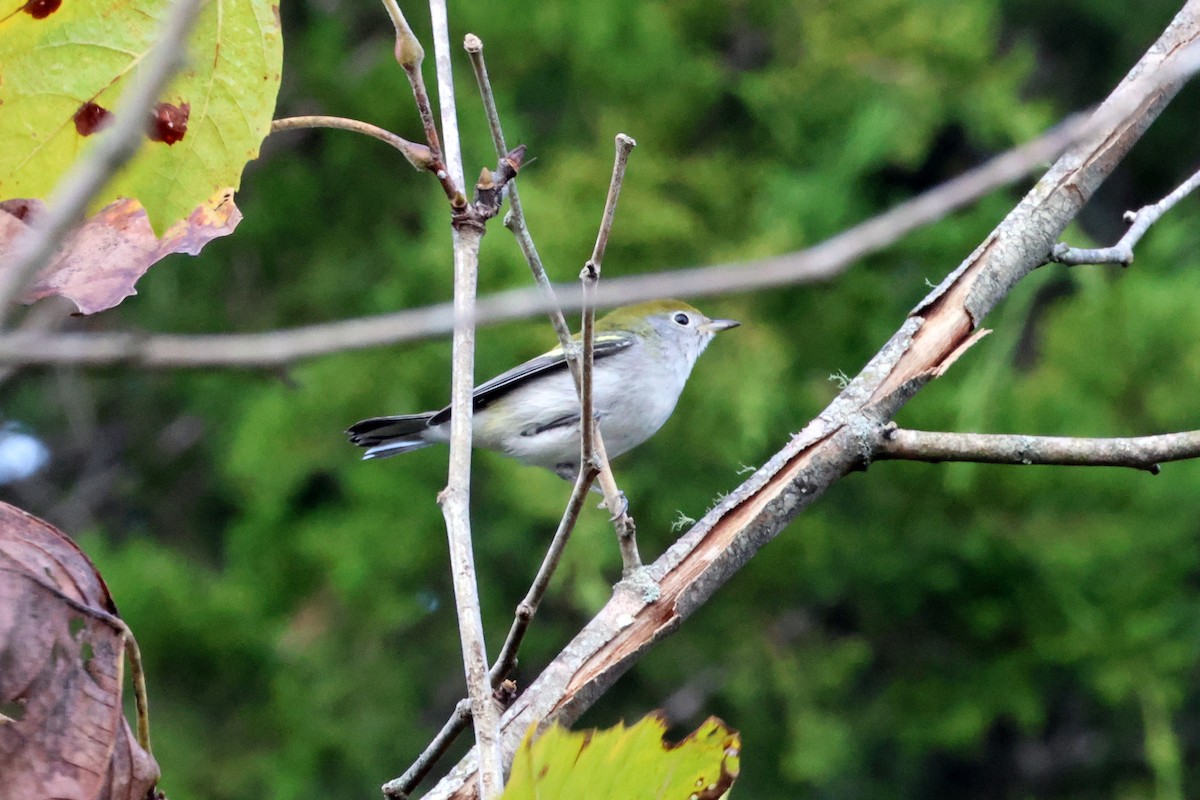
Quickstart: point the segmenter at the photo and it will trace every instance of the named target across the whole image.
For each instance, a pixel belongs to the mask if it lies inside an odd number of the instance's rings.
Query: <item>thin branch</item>
[[[272,133],[295,129],[312,128],[328,128],[346,130],[373,137],[388,144],[400,152],[415,169],[435,171],[437,162],[432,151],[428,146],[409,141],[387,130],[368,123],[353,119],[333,116],[317,115],[305,115],[277,119],[272,122],[271,129]]]
[[[594,291],[599,278],[599,270],[589,262],[581,271],[582,297],[581,343],[582,347],[581,380],[579,388],[580,412],[580,472],[591,466],[608,468],[607,459],[598,456],[596,442],[598,432],[593,391],[594,381],[595,310],[594,301]],[[612,495],[613,508],[609,511],[616,516],[620,508],[619,494]],[[606,493],[606,505],[610,499]]]
[[[537,574],[526,596],[518,606],[507,638],[489,674],[489,681],[495,690],[515,666],[520,645],[538,608],[580,514],[585,499],[597,473],[593,455],[599,432],[592,426],[584,426],[581,441],[581,468],[563,516]],[[578,349],[570,335],[555,296],[525,224],[515,184],[510,177],[509,190],[513,211],[506,223],[517,235],[538,285],[544,289],[551,304],[550,317],[558,334],[581,397],[582,419],[591,417],[590,369],[581,376]],[[407,798],[471,721],[469,700],[458,702],[450,717],[436,736],[403,775],[385,784],[383,791],[390,798]],[[464,39],[464,46],[471,58],[497,152],[502,164],[513,155],[508,152],[482,54],[482,40],[469,33]],[[589,366],[592,362],[590,350],[593,342],[594,305],[591,314],[585,317],[583,338],[587,355],[583,362]],[[605,224],[601,241],[607,241],[607,228],[611,227],[612,215],[606,206]],[[599,259],[603,257],[603,246],[598,241]]]
[[[616,207],[622,187],[629,155],[636,146],[636,140],[623,133],[618,133],[615,139],[615,153],[613,170],[602,218],[592,256],[589,262],[598,277],[615,217]]]
[[[382,793],[393,800],[406,800],[417,785],[424,779],[461,733],[469,725],[471,718],[471,705],[469,700],[465,699],[459,702],[445,724],[410,767],[400,777],[390,780],[381,787]]]
[[[585,465],[578,475],[565,511],[537,574],[526,595],[517,608],[513,624],[499,655],[490,673],[491,683],[494,688],[509,675],[516,664],[517,652],[532,619],[538,609],[560,560],[568,540],[575,526],[596,475],[595,469],[589,465]]]
[[[541,566],[525,598],[518,606],[510,632],[490,672],[492,688],[497,688],[515,666],[517,652],[562,555],[588,492],[598,473],[593,456],[598,442],[603,447],[598,431],[592,426],[583,426],[581,441],[581,468],[564,514]],[[550,310],[550,318],[558,334],[581,397],[581,419],[591,418],[590,374],[584,379],[579,364],[579,345],[572,339],[525,223],[514,181],[510,180],[508,187],[512,210],[506,223],[518,236],[536,281],[554,305]],[[439,733],[407,771],[383,787],[389,796],[406,797],[424,777],[469,722],[464,703],[460,702]],[[476,35],[468,34],[463,42],[472,62],[497,152],[502,164],[509,155],[482,53],[483,43]],[[611,184],[593,259],[599,265],[602,261],[615,210],[616,197]],[[617,141],[619,168],[622,175],[629,150],[636,143],[622,134]],[[589,319],[585,314],[583,339],[585,352],[593,345],[594,305]],[[634,543],[633,567],[640,564]],[[617,177],[615,192],[619,195],[620,181]],[[583,359],[590,367],[591,355]]]
[[[508,188],[510,210],[505,219],[505,224],[515,236],[530,268],[545,305],[545,309],[561,345],[568,357],[568,364],[577,387],[580,383],[580,372],[577,349],[574,344],[554,289],[548,277],[528,229],[516,181],[511,181]],[[483,54],[483,41],[474,34],[468,34],[464,39],[464,47],[471,61],[495,148],[498,156],[503,156],[508,150]]]
[[[443,137],[445,142],[445,156],[450,178],[456,187],[464,187],[465,183],[451,65],[451,55],[446,0],[430,0],[431,17],[434,40],[435,61]]]
[[[145,138],[147,117],[157,100],[175,74],[186,64],[188,36],[205,5],[204,0],[176,0],[155,44],[129,89],[122,96],[111,128],[101,133],[91,153],[73,166],[59,182],[47,203],[47,210],[14,245],[10,255],[11,263],[0,276],[0,329],[4,326],[12,305],[35,274],[47,265],[58,247],[83,218],[89,204],[116,173],[136,155]]]
[[[552,325],[558,337],[582,403],[584,382],[581,365],[585,360],[580,347],[572,338],[553,287],[549,280],[528,228],[515,182],[509,185],[510,211],[505,220],[506,226],[512,231],[520,246],[543,298]],[[634,524],[609,465],[602,435],[593,429],[593,443],[591,451],[599,455],[601,486],[618,532],[625,572],[640,565],[640,556],[637,551]],[[503,154],[507,148],[484,57],[482,40],[473,33],[464,38],[464,46],[471,60],[497,154]],[[601,261],[615,210],[611,181],[610,190],[596,247]],[[637,143],[622,133],[618,138],[617,156],[622,174],[629,150]],[[594,294],[590,304],[585,296],[580,298],[585,307],[595,308]],[[585,412],[583,420],[590,416]]]
[[[583,456],[589,461],[594,460],[599,473],[599,482],[605,497],[605,505],[612,516],[622,558],[623,575],[628,576],[642,566],[636,540],[636,527],[633,519],[628,513],[628,502],[616,483],[591,406],[591,372],[593,364],[593,346],[594,300],[602,269],[602,264],[611,230],[629,156],[636,144],[636,140],[620,132],[615,139],[614,164],[602,217],[592,255],[581,272],[583,307],[583,348],[581,399],[583,409],[584,441]]]
[[[448,535],[452,573],[466,681],[480,762],[477,789],[482,800],[497,798],[503,791],[504,769],[499,736],[499,711],[492,694],[471,537],[470,512],[470,474],[472,441],[476,295],[479,249],[485,226],[472,207],[463,202],[461,209],[455,206],[452,224],[454,256],[454,300],[455,322],[453,339],[449,471],[446,489],[439,496]],[[444,0],[430,0],[438,90],[449,173],[455,186],[463,186],[463,171],[454,98],[446,4]]]
[[[1079,114],[1035,140],[1011,150],[970,171],[809,248],[784,255],[734,264],[689,268],[605,280],[596,293],[598,306],[620,305],[678,294],[683,285],[689,298],[829,280],[844,271],[860,259],[884,249],[912,232],[927,226],[987,194],[1021,178],[1049,158],[1054,157],[1090,128]],[[282,367],[306,358],[447,335],[454,326],[453,305],[445,303],[379,315],[251,334],[170,335],[127,332],[75,334],[16,333],[0,336],[0,364],[63,364],[96,366],[122,363],[145,368],[243,367],[248,368]],[[509,290],[478,299],[475,318],[477,326],[520,319],[553,310],[557,302],[539,279],[539,288]],[[540,264],[516,202],[506,220],[532,264]],[[579,299],[562,301],[561,310],[579,310]]]
[[[1088,249],[1068,247],[1064,242],[1056,244],[1051,256],[1052,261],[1070,266],[1113,263],[1128,266],[1133,263],[1135,247],[1152,226],[1181,200],[1200,186],[1200,170],[1193,175],[1160,201],[1143,207],[1135,212],[1126,212],[1123,219],[1131,225],[1129,229],[1116,244],[1108,248]]]
[[[1161,463],[1200,457],[1200,431],[1193,431],[1125,438],[1097,438],[934,432],[892,428],[884,432],[872,456],[873,460],[906,460],[931,462],[960,461],[995,464],[1128,467],[1158,474]]]
[[[483,55],[483,42],[475,33],[469,33],[464,37],[463,46],[469,57],[480,93],[493,142],[498,156],[507,151],[501,122]]]
[[[503,769],[498,740],[498,711],[492,697],[471,537],[470,514],[470,481],[474,356],[474,328],[471,319],[482,228],[468,227],[454,231],[455,278],[455,306],[460,314],[454,335],[451,402],[449,471],[447,485],[439,497],[447,529],[453,582],[466,679],[479,752],[485,753],[479,777],[481,799],[498,797],[503,787]]]
[[[421,70],[424,58],[424,50],[400,8],[396,0],[382,0],[396,30],[395,58],[408,79],[423,127],[433,163],[429,168],[438,179],[453,209],[462,209],[466,204],[460,167],[457,181],[452,177],[453,173],[446,168],[439,136],[430,101]]]

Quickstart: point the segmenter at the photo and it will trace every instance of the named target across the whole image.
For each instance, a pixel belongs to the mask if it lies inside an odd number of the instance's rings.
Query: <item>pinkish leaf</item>
[[[122,711],[124,635],[106,620],[117,613],[104,581],[86,556],[70,539],[47,523],[5,503],[0,505],[0,674],[0,798],[61,798],[65,800],[142,800],[150,796],[160,772],[152,756],[136,742]]]
[[[20,301],[27,303],[46,297],[60,295],[72,300],[82,314],[90,314],[116,306],[126,297],[136,294],[134,284],[155,263],[171,253],[197,254],[209,241],[232,232],[241,220],[241,214],[234,203],[232,189],[224,189],[215,194],[187,218],[170,227],[161,239],[154,236],[145,211],[136,200],[122,199],[109,204],[88,220],[71,235]],[[0,202],[0,266],[16,239],[46,207],[38,200],[9,200]]]

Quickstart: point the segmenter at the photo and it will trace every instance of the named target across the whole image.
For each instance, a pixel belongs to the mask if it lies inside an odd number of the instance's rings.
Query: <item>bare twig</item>
[[[145,138],[147,115],[174,75],[186,64],[187,38],[205,4],[203,0],[177,0],[171,9],[161,33],[129,89],[122,95],[113,126],[101,133],[94,148],[86,158],[76,163],[59,182],[47,203],[47,210],[13,246],[10,264],[0,276],[0,329],[4,325],[13,303],[36,273],[46,265],[66,236],[82,219],[88,205],[118,171],[134,157]]]
[[[421,70],[424,58],[424,50],[400,8],[396,0],[382,0],[396,30],[395,57],[408,79],[425,133],[427,145],[431,153],[432,164],[429,168],[438,179],[453,209],[462,209],[467,203],[463,189],[461,165],[457,173],[446,168],[442,148],[430,101]],[[454,150],[458,150],[456,137]]]
[[[1160,470],[1160,463],[1200,457],[1200,431],[1193,431],[1125,438],[1097,438],[934,432],[891,428],[885,431],[874,452],[873,460],[908,460],[934,462],[955,461],[1018,465],[1102,466],[1135,468],[1157,474]]]
[[[606,506],[612,516],[622,558],[623,574],[628,576],[642,566],[636,540],[636,527],[633,519],[628,513],[628,502],[616,483],[602,439],[596,427],[590,400],[593,338],[591,327],[594,322],[594,298],[602,269],[602,264],[613,223],[629,155],[636,146],[635,140],[621,132],[615,139],[615,155],[612,175],[593,253],[581,272],[583,291],[583,352],[581,392],[585,437],[584,458],[594,460],[599,473],[599,483],[604,493]],[[594,442],[587,442],[588,428],[592,429]]]
[[[474,322],[479,248],[485,227],[464,201],[460,210],[456,205],[452,227],[454,251],[454,302],[455,316],[451,402],[449,474],[446,488],[439,497],[446,523],[467,686],[480,761],[478,789],[481,800],[492,800],[503,792],[504,767],[499,742],[499,711],[492,695],[471,538],[470,513],[470,473],[472,440],[475,328]],[[454,98],[446,4],[444,0],[430,0],[439,98],[449,174],[454,185],[463,186],[463,171]]]
[[[527,226],[516,182],[512,181],[508,188],[510,209],[505,219],[505,225],[513,232],[530,268],[545,305],[545,309],[561,345],[568,357],[568,364],[578,389],[580,381],[580,371],[577,352],[553,287],[548,277]],[[503,156],[508,151],[483,54],[483,41],[475,34],[468,34],[464,40],[464,46],[470,58],[483,103],[493,141],[498,156]]]
[[[518,606],[510,631],[490,674],[492,686],[496,687],[505,679],[515,666],[517,653],[528,627],[540,604],[579,516],[596,474],[594,467],[585,464],[578,475],[565,511],[537,574],[525,597]]]
[[[451,400],[451,429],[448,482],[439,498],[447,528],[453,583],[466,678],[479,751],[491,755],[484,760],[489,765],[480,771],[480,796],[489,800],[499,795],[503,785],[503,770],[498,743],[498,711],[492,699],[471,536],[470,515],[470,466],[471,462],[474,349],[474,327],[470,320],[482,229],[455,229],[454,236],[455,272],[455,305],[461,312],[461,323],[456,328],[453,341],[453,366]]]
[[[607,469],[607,459],[598,456],[596,442],[598,431],[593,390],[594,382],[595,308],[593,301],[595,288],[599,278],[599,270],[589,261],[581,271],[582,297],[581,343],[582,347],[581,380],[579,385],[581,446],[580,465],[581,473],[591,465],[599,470],[602,459]],[[619,510],[619,495],[614,493],[613,500]],[[610,509],[615,518],[619,511]]]
[[[614,164],[608,193],[592,256],[589,263],[598,276],[601,271],[601,266],[615,217],[616,207],[622,187],[629,156],[636,145],[636,140],[623,133],[618,133],[615,138],[615,151]]]
[[[598,306],[619,305],[677,294],[684,285],[690,298],[826,280],[839,275],[859,259],[886,248],[913,231],[929,225],[998,188],[1018,180],[1041,163],[1060,152],[1090,128],[1081,114],[1061,124],[1035,140],[1010,150],[975,169],[807,249],[784,255],[735,264],[682,269],[606,280],[597,290]],[[0,337],[0,364],[64,364],[97,366],[122,363],[145,368],[240,367],[247,368],[279,367],[317,356],[446,335],[454,329],[454,310],[450,302],[386,314],[252,334],[169,335],[125,332],[77,334],[15,333]],[[476,325],[509,321],[543,313],[558,304],[539,281],[539,288],[495,293],[476,302]],[[522,217],[510,212],[506,219],[532,263],[539,264]],[[563,299],[561,310],[579,310],[579,299]]]
[[[465,185],[453,82],[449,79],[452,74],[449,30],[446,4],[445,0],[431,0],[430,5],[434,41],[435,61],[441,118],[447,165],[450,177],[455,186],[461,187]]]
[[[581,364],[582,350],[572,338],[553,287],[549,280],[527,226],[516,185],[512,183],[509,188],[510,212],[504,221],[516,238],[545,301],[545,307],[562,347],[582,402],[583,380]],[[634,525],[609,465],[602,435],[594,429],[593,451],[599,455],[600,471],[599,476],[609,510],[613,515],[621,544],[624,569],[628,571],[641,564],[637,551]],[[465,38],[464,45],[471,59],[495,146],[499,155],[506,151],[506,145],[483,54],[483,42],[472,33]],[[597,277],[615,211],[616,196],[610,180],[610,190],[591,263],[597,263]],[[616,174],[619,168],[622,177],[629,152],[636,144],[632,138],[620,133],[617,139],[617,153],[614,174],[617,195],[620,189],[620,180]],[[594,316],[595,302],[580,296],[585,308],[590,306]]]
[[[445,724],[410,767],[400,777],[390,780],[381,787],[382,793],[393,800],[406,800],[414,789],[428,774],[461,733],[469,725],[471,718],[471,705],[469,700],[465,699],[459,702]]]
[[[373,137],[390,145],[401,153],[415,169],[436,171],[436,162],[433,152],[428,146],[409,141],[387,130],[371,124],[354,119],[333,116],[317,115],[304,115],[277,119],[272,122],[271,133],[289,130],[308,128],[331,128],[351,131]]]
[[[1193,175],[1160,201],[1143,207],[1135,212],[1125,212],[1124,219],[1131,226],[1116,244],[1108,248],[1088,249],[1068,247],[1064,242],[1056,244],[1050,258],[1055,262],[1070,266],[1113,263],[1128,266],[1133,262],[1135,247],[1152,226],[1181,200],[1200,186],[1200,170]]]

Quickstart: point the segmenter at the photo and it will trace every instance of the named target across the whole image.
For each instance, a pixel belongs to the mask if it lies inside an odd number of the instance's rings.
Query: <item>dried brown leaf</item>
[[[101,577],[81,550],[56,528],[14,507],[0,502],[0,665],[0,796],[7,798],[61,798],[65,800],[145,800],[153,790],[160,772],[152,756],[137,744],[122,711],[122,681],[125,638],[105,617],[116,616],[116,608]]]

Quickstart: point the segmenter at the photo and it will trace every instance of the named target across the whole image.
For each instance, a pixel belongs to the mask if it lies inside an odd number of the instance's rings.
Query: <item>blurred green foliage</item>
[[[682,731],[717,713],[744,733],[743,798],[1180,798],[1200,793],[1200,520],[1195,501],[1200,463],[1169,464],[1160,476],[1113,470],[884,463],[845,480],[791,526],[674,636],[634,668],[582,722],[602,726],[664,706]],[[433,498],[444,482],[445,452],[434,448],[384,462],[361,464],[340,431],[359,417],[437,407],[446,401],[449,345],[439,341],[322,358],[277,375],[246,372],[36,371],[3,385],[6,414],[44,436],[56,455],[49,472],[4,490],[4,497],[67,528],[96,560],[141,643],[149,671],[156,748],[172,800],[363,798],[406,767],[463,693],[441,518]],[[604,272],[612,276],[783,253],[818,241],[1040,131],[1069,111],[1097,102],[1169,21],[1177,3],[902,0],[696,0],[591,4],[516,1],[451,9],[454,39],[471,30],[482,36],[509,141],[527,143],[536,159],[520,178],[532,229],[554,278],[570,282],[591,249],[618,130],[638,138]],[[256,330],[383,312],[448,299],[452,274],[445,207],[437,186],[379,143],[334,130],[274,136],[238,196],[247,217],[235,236],[155,268],[121,308],[78,327],[193,332]],[[901,424],[937,429],[1128,436],[1200,427],[1199,203],[1190,199],[1150,233],[1133,268],[1043,268],[1024,282],[986,324],[996,330],[902,412]],[[962,260],[1013,204],[1020,188],[991,197],[825,284],[700,301],[707,313],[745,321],[704,356],[674,417],[653,441],[616,463],[649,557],[666,548],[679,517],[698,517],[834,397],[833,373],[855,374],[933,283]],[[327,113],[366,119],[416,139],[420,130],[380,7],[334,0],[284,4],[286,74],[278,114]],[[534,571],[569,491],[556,477],[479,453],[473,499],[487,638],[496,647]],[[524,648],[519,679],[524,686],[606,599],[620,566],[605,514],[588,508]],[[1116,238],[1121,210],[1154,200],[1200,163],[1195,104],[1179,100],[1117,174],[1071,240]],[[491,374],[546,348],[554,338],[543,322],[482,330],[477,368]],[[468,173],[494,160],[465,59],[455,61]],[[483,244],[483,292],[529,283],[512,238],[497,224]],[[428,25],[416,5],[408,10],[419,33]]]

